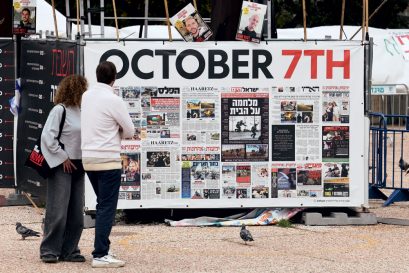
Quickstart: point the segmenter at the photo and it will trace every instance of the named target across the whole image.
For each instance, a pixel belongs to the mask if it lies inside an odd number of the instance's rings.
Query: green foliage
[[[307,27],[312,27],[330,25],[339,25],[341,21],[342,0],[305,0],[306,4],[307,22]],[[371,19],[368,26],[380,28],[405,28],[409,27],[409,18],[397,15],[408,7],[408,0],[396,0],[394,1],[387,1]],[[286,28],[303,27],[302,0],[274,0],[274,4],[276,9],[276,22],[277,28]],[[362,0],[345,0],[344,25],[362,25]],[[384,0],[371,0],[369,3],[369,14],[370,16]]]
[[[122,221],[123,219],[124,221],[124,214],[123,210],[116,210],[115,218],[115,222],[118,223]]]
[[[286,228],[290,228],[294,226],[293,225],[290,220],[286,219],[282,219],[278,221],[277,224],[280,227]]]

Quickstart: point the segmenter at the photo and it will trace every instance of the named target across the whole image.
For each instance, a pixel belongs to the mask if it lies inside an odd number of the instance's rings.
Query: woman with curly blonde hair
[[[78,262],[84,262],[85,258],[80,253],[78,245],[83,229],[84,170],[82,166],[81,155],[80,107],[82,95],[87,89],[87,80],[81,75],[71,75],[66,77],[60,82],[54,101],[55,106],[51,110],[43,129],[41,137],[41,146],[43,154],[47,162],[53,170],[47,181],[47,192],[46,213],[44,227],[44,236],[40,248],[40,259],[46,263],[54,263],[59,261]],[[61,120],[63,123],[61,134],[59,138]]]

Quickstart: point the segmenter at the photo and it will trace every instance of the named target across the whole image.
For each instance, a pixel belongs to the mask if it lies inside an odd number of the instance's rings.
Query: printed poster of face
[[[17,35],[34,34],[36,33],[36,0],[13,0],[13,6],[14,10],[13,17],[13,34]]]
[[[204,21],[200,15],[193,6],[192,4],[189,4],[185,7],[169,20],[172,24],[178,31],[186,42],[202,42],[207,40],[211,37],[212,33],[210,28]]]
[[[263,21],[265,17],[267,6],[262,4],[255,3],[253,2],[243,1],[241,16],[239,25],[238,30],[236,36],[236,40],[240,40],[257,43],[260,43],[261,37],[262,35]]]

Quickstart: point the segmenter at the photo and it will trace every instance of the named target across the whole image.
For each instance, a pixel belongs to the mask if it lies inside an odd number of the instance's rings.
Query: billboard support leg
[[[10,195],[6,198],[6,201],[5,206],[20,206],[31,205],[32,203],[28,200],[26,196],[22,194],[19,190],[16,189],[16,193],[12,194],[8,194]],[[38,202],[38,198],[32,196],[31,199],[32,197],[33,202]]]
[[[387,200],[388,198],[383,192],[379,190],[380,189],[371,185],[369,185],[369,199],[378,199]]]
[[[409,190],[401,189],[394,191],[385,202],[383,205],[385,207],[395,202],[404,201],[409,201]]]

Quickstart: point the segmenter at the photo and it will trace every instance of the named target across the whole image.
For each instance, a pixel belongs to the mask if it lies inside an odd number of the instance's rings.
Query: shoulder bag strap
[[[63,108],[63,112],[62,117],[59,128],[59,133],[57,139],[59,142],[61,135],[62,131],[65,121],[66,113],[66,109],[63,104],[58,104],[61,105]]]

